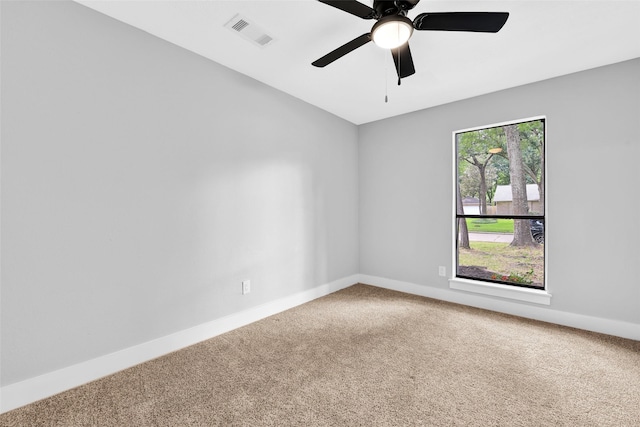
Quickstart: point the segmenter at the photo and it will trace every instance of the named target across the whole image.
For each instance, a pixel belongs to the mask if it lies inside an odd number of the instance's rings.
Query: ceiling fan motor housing
[[[373,8],[376,12],[378,16],[378,19],[391,15],[396,15],[400,14],[405,15],[407,11],[413,9],[417,4],[420,0],[400,0],[392,1],[378,0],[374,0],[373,4]]]

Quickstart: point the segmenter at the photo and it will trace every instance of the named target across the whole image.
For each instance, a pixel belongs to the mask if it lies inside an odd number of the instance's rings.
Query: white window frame
[[[511,300],[544,305],[550,305],[552,294],[550,294],[547,268],[548,253],[547,236],[549,232],[547,214],[548,209],[547,196],[547,164],[548,147],[547,143],[548,125],[546,116],[536,116],[458,130],[452,131],[452,158],[453,162],[452,193],[452,240],[453,244],[452,251],[452,275],[449,279],[449,285],[450,289]],[[544,263],[544,278],[545,286],[543,290],[520,287],[456,277],[457,263],[457,212],[456,208],[458,171],[457,170],[457,150],[456,135],[461,133],[531,121],[544,120],[544,147],[545,165],[544,172],[545,176],[544,207],[545,226]]]

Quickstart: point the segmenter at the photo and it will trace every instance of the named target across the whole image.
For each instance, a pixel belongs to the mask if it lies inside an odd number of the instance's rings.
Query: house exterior
[[[464,214],[469,215],[477,215],[480,213],[479,209],[479,205],[480,203],[478,198],[472,197],[466,197],[462,199],[463,210]]]
[[[512,215],[512,192],[511,185],[497,185],[494,200],[496,207],[496,211],[498,215]],[[527,198],[529,207],[529,212],[536,212],[540,213],[543,209],[537,184],[527,184],[526,187]]]

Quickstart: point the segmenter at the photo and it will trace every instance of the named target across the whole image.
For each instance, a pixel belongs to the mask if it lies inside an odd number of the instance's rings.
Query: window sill
[[[551,299],[551,294],[544,290],[538,290],[484,282],[458,278],[453,278],[449,280],[450,288],[474,293],[499,297],[509,299],[545,305],[550,305]]]

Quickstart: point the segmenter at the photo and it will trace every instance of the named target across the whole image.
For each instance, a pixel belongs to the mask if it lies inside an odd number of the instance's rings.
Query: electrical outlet
[[[250,280],[246,280],[242,282],[242,295],[250,293],[251,289],[250,282]]]
[[[443,277],[446,277],[446,267],[444,266],[439,266],[439,275]]]

